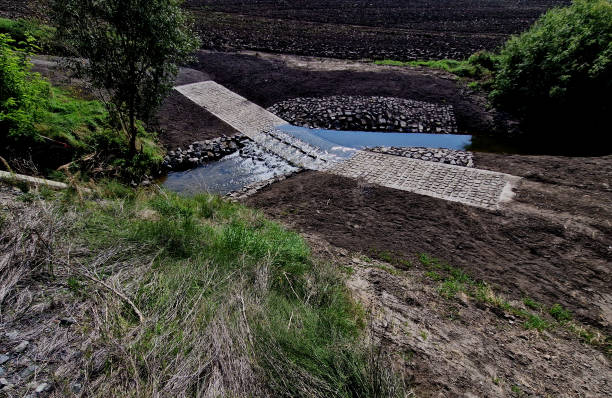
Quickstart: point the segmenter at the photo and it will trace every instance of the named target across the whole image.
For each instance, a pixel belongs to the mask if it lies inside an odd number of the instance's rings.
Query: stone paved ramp
[[[521,178],[505,174],[491,171],[450,165],[370,152],[360,151],[350,160],[340,163],[328,171],[332,173],[388,187],[482,208],[495,209],[502,203],[511,200],[513,195],[512,190]]]
[[[521,178],[506,174],[490,171],[443,164],[372,152],[356,151],[353,157],[343,161],[275,128],[289,123],[213,81],[207,81],[177,87],[175,89],[269,151],[278,155],[295,165],[306,169],[327,171],[342,176],[359,179],[369,183],[487,209],[497,209],[501,203],[512,200],[512,190]]]

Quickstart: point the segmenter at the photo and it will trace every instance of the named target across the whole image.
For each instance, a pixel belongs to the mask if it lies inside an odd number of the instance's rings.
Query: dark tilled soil
[[[305,232],[318,234],[333,245],[370,254],[387,251],[413,260],[418,253],[428,253],[465,269],[475,277],[493,284],[503,293],[518,299],[526,295],[549,305],[559,303],[573,310],[580,320],[610,332],[612,319],[612,298],[608,292],[612,282],[610,267],[612,256],[612,209],[612,192],[604,185],[595,185],[589,190],[527,179],[519,189],[514,204],[503,211],[492,212],[414,194],[362,183],[358,181],[317,172],[306,172],[267,188],[245,201],[249,205],[258,207],[271,216]],[[586,159],[581,172],[606,175],[609,181],[612,157]],[[526,158],[523,163],[524,175],[535,172],[545,173],[551,159]],[[487,155],[489,167],[522,174],[520,168],[502,165],[503,155]],[[563,167],[558,167],[552,178],[572,182],[571,171],[563,172]],[[579,165],[580,160],[565,160]],[[518,155],[513,160],[520,164]]]
[[[365,58],[390,58],[404,60],[450,58],[458,59],[467,57],[478,50],[495,50],[511,35],[525,30],[544,12],[551,7],[568,4],[567,0],[506,1],[488,0],[389,0],[365,1],[341,0],[275,0],[253,1],[218,0],[188,0],[185,5],[194,15],[197,29],[200,33],[204,48],[226,50],[252,50],[354,59]],[[0,0],[0,16],[12,18],[31,17],[48,20],[49,16],[43,5],[50,0]]]
[[[173,150],[178,147],[185,148],[194,142],[218,137],[222,135],[226,135],[230,136],[236,134],[236,130],[231,127],[178,92],[173,91],[165,100],[156,117],[156,126],[159,133],[158,137],[162,144],[169,150]]]
[[[389,0],[367,1],[337,0],[299,0],[295,1],[269,0],[253,2],[239,2],[231,0],[188,0],[186,5],[196,15],[196,22],[206,48],[229,50],[247,49],[273,52],[354,59],[363,58],[391,58],[404,60],[438,58],[464,58],[481,49],[493,50],[505,41],[509,35],[521,32],[534,22],[537,17],[553,6],[568,4],[565,0],[547,0],[523,2],[480,0],[444,0],[433,2],[425,0]]]
[[[387,67],[364,63],[350,63],[326,59],[245,53],[228,53],[203,51],[198,54],[198,62],[192,67],[208,74],[212,79],[265,108],[284,100],[299,97],[316,97],[340,95],[386,96],[453,105],[458,124],[459,131],[476,134],[508,131],[507,120],[495,112],[486,109],[485,100],[481,95],[468,90],[451,75],[419,68],[407,68]]]

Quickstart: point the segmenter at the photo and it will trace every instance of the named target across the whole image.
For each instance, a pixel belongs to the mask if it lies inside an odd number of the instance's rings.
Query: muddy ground
[[[240,50],[245,49],[274,52],[353,59],[374,58],[388,58],[405,60],[450,58],[462,59],[481,49],[494,50],[507,39],[509,35],[521,32],[531,25],[537,17],[551,7],[569,3],[562,0],[543,0],[524,2],[480,0],[441,0],[433,2],[426,0],[388,0],[366,1],[342,0],[268,0],[253,2],[239,2],[231,0],[188,0],[186,5],[194,14],[205,48],[227,50]]]

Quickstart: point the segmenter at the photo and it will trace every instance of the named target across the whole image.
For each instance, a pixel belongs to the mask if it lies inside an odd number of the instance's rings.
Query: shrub
[[[491,98],[496,105],[513,112],[524,120],[526,127],[553,129],[581,129],[581,134],[587,127],[596,131],[609,125],[611,106],[609,95],[612,85],[612,2],[608,0],[577,0],[569,7],[550,10],[525,33],[509,40],[501,51],[499,58],[499,69],[495,77]]]
[[[49,84],[42,79],[39,75],[31,72],[31,64],[29,60],[29,52],[25,50],[14,48],[15,41],[9,36],[5,34],[0,34],[0,142],[5,142],[10,139],[15,140],[26,138],[32,139],[36,137],[34,125],[47,105],[49,94]]]

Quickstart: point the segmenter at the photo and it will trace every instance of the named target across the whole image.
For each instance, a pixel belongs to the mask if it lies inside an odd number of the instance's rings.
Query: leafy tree
[[[94,87],[105,91],[111,113],[115,115],[129,138],[129,151],[131,156],[136,154],[137,119],[148,121],[172,86],[179,65],[188,61],[191,55],[199,46],[199,41],[193,33],[191,21],[181,9],[179,0],[54,0],[53,9],[59,40],[63,42],[68,52],[75,57],[71,64],[77,75],[88,79]]]
[[[48,83],[37,74],[31,72],[30,53],[27,49],[32,39],[20,43],[22,48],[16,48],[14,39],[5,34],[0,34],[0,142],[17,141],[24,139],[34,139],[38,138],[35,128],[35,124],[47,107],[50,87]]]
[[[508,41],[497,58],[498,68],[493,84],[492,99],[496,105],[510,110],[522,117],[528,127],[543,129],[539,131],[565,129],[580,129],[582,134],[589,128],[594,134],[610,126],[612,106],[609,96],[612,91],[612,2],[608,0],[575,0],[571,6],[550,10],[525,33]]]

